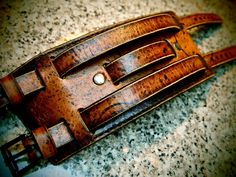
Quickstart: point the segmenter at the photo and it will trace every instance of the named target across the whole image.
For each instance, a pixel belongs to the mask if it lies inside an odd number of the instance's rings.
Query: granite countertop
[[[42,176],[48,177],[53,176],[79,176],[83,177],[98,176],[208,176],[236,176],[236,61],[224,65],[216,70],[215,77],[183,94],[145,115],[90,147],[78,153],[58,166],[54,166],[48,162],[43,161],[25,175],[29,177]],[[22,1],[0,1],[0,8],[0,76],[5,75],[37,54],[90,31],[105,26],[124,20],[142,15],[171,10],[181,16],[197,12],[215,12],[223,18],[224,24],[215,30],[209,27],[209,31],[205,31],[193,36],[200,50],[205,53],[236,44],[236,5],[228,0],[200,0],[196,1],[182,0],[134,0],[130,1],[122,0],[107,1],[83,0],[44,0],[40,1],[24,0]],[[26,131],[22,124],[15,115],[9,112],[0,116],[0,146]],[[3,172],[1,168],[0,177]]]

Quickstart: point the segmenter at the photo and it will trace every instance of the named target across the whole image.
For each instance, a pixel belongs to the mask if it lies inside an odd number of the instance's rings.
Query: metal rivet
[[[93,80],[95,84],[100,85],[104,84],[105,82],[105,78],[104,74],[100,73],[98,73],[94,75]]]

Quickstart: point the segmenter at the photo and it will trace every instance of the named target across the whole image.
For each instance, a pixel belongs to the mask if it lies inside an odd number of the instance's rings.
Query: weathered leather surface
[[[52,161],[56,163],[77,151],[95,142],[111,132],[142,114],[205,80],[213,75],[211,68],[236,58],[236,46],[212,54],[202,55],[192,40],[187,30],[202,24],[220,24],[222,21],[220,17],[214,14],[197,14],[181,18],[177,17],[173,12],[166,12],[128,21],[106,28],[85,36],[39,55],[1,80],[1,85],[9,101],[13,107],[20,107],[23,121],[27,127],[32,130],[43,127],[51,127],[65,120],[77,143],[64,147],[53,153]],[[102,73],[106,79],[104,84],[96,85],[92,78],[98,73]],[[118,123],[109,127],[111,121]],[[46,159],[52,155],[44,155]]]

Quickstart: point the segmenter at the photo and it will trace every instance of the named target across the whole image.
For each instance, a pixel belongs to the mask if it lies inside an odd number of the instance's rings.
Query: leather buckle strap
[[[38,128],[32,131],[32,135],[22,135],[16,138],[2,146],[1,149],[6,164],[9,168],[14,176],[19,176],[21,175],[30,168],[42,158],[47,159],[54,158],[57,153],[61,153],[62,148],[64,152],[68,145],[72,143],[76,144],[78,149],[78,144],[73,142],[75,141],[67,125],[64,121],[53,126],[48,129],[44,126]]]
[[[74,68],[114,48],[131,41],[136,39],[153,33],[158,32],[169,29],[176,30],[180,30],[183,24],[184,28],[187,29],[201,25],[208,24],[217,24],[222,23],[222,19],[218,15],[210,13],[195,14],[184,17],[180,19],[172,12],[165,12],[141,18],[122,23],[120,25],[113,28],[112,27],[104,32],[91,37],[91,38],[87,37],[86,39],[70,49],[64,52],[60,55],[54,60],[54,64],[60,76],[64,76],[68,72]]]
[[[211,53],[205,55],[204,58],[209,67],[213,68],[219,66],[221,64],[234,60],[236,57],[236,46],[232,46],[215,52],[211,52]]]

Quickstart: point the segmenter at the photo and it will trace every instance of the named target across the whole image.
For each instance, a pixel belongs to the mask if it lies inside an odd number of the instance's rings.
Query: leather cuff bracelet
[[[81,37],[42,53],[0,80],[0,108],[7,106],[14,108],[21,118],[26,127],[32,132],[28,135],[23,135],[2,146],[2,153],[8,166],[14,175],[20,175],[41,158],[49,159],[54,163],[58,163],[78,151],[88,146],[141,115],[183,92],[213,76],[212,68],[236,58],[236,46],[231,47],[208,54],[201,54],[189,35],[188,30],[201,25],[216,24],[223,23],[218,15],[209,13],[197,14],[179,18],[172,12],[164,12],[134,19],[108,27]],[[19,160],[23,157],[27,159],[26,165]],[[22,146],[13,147],[20,143]]]

